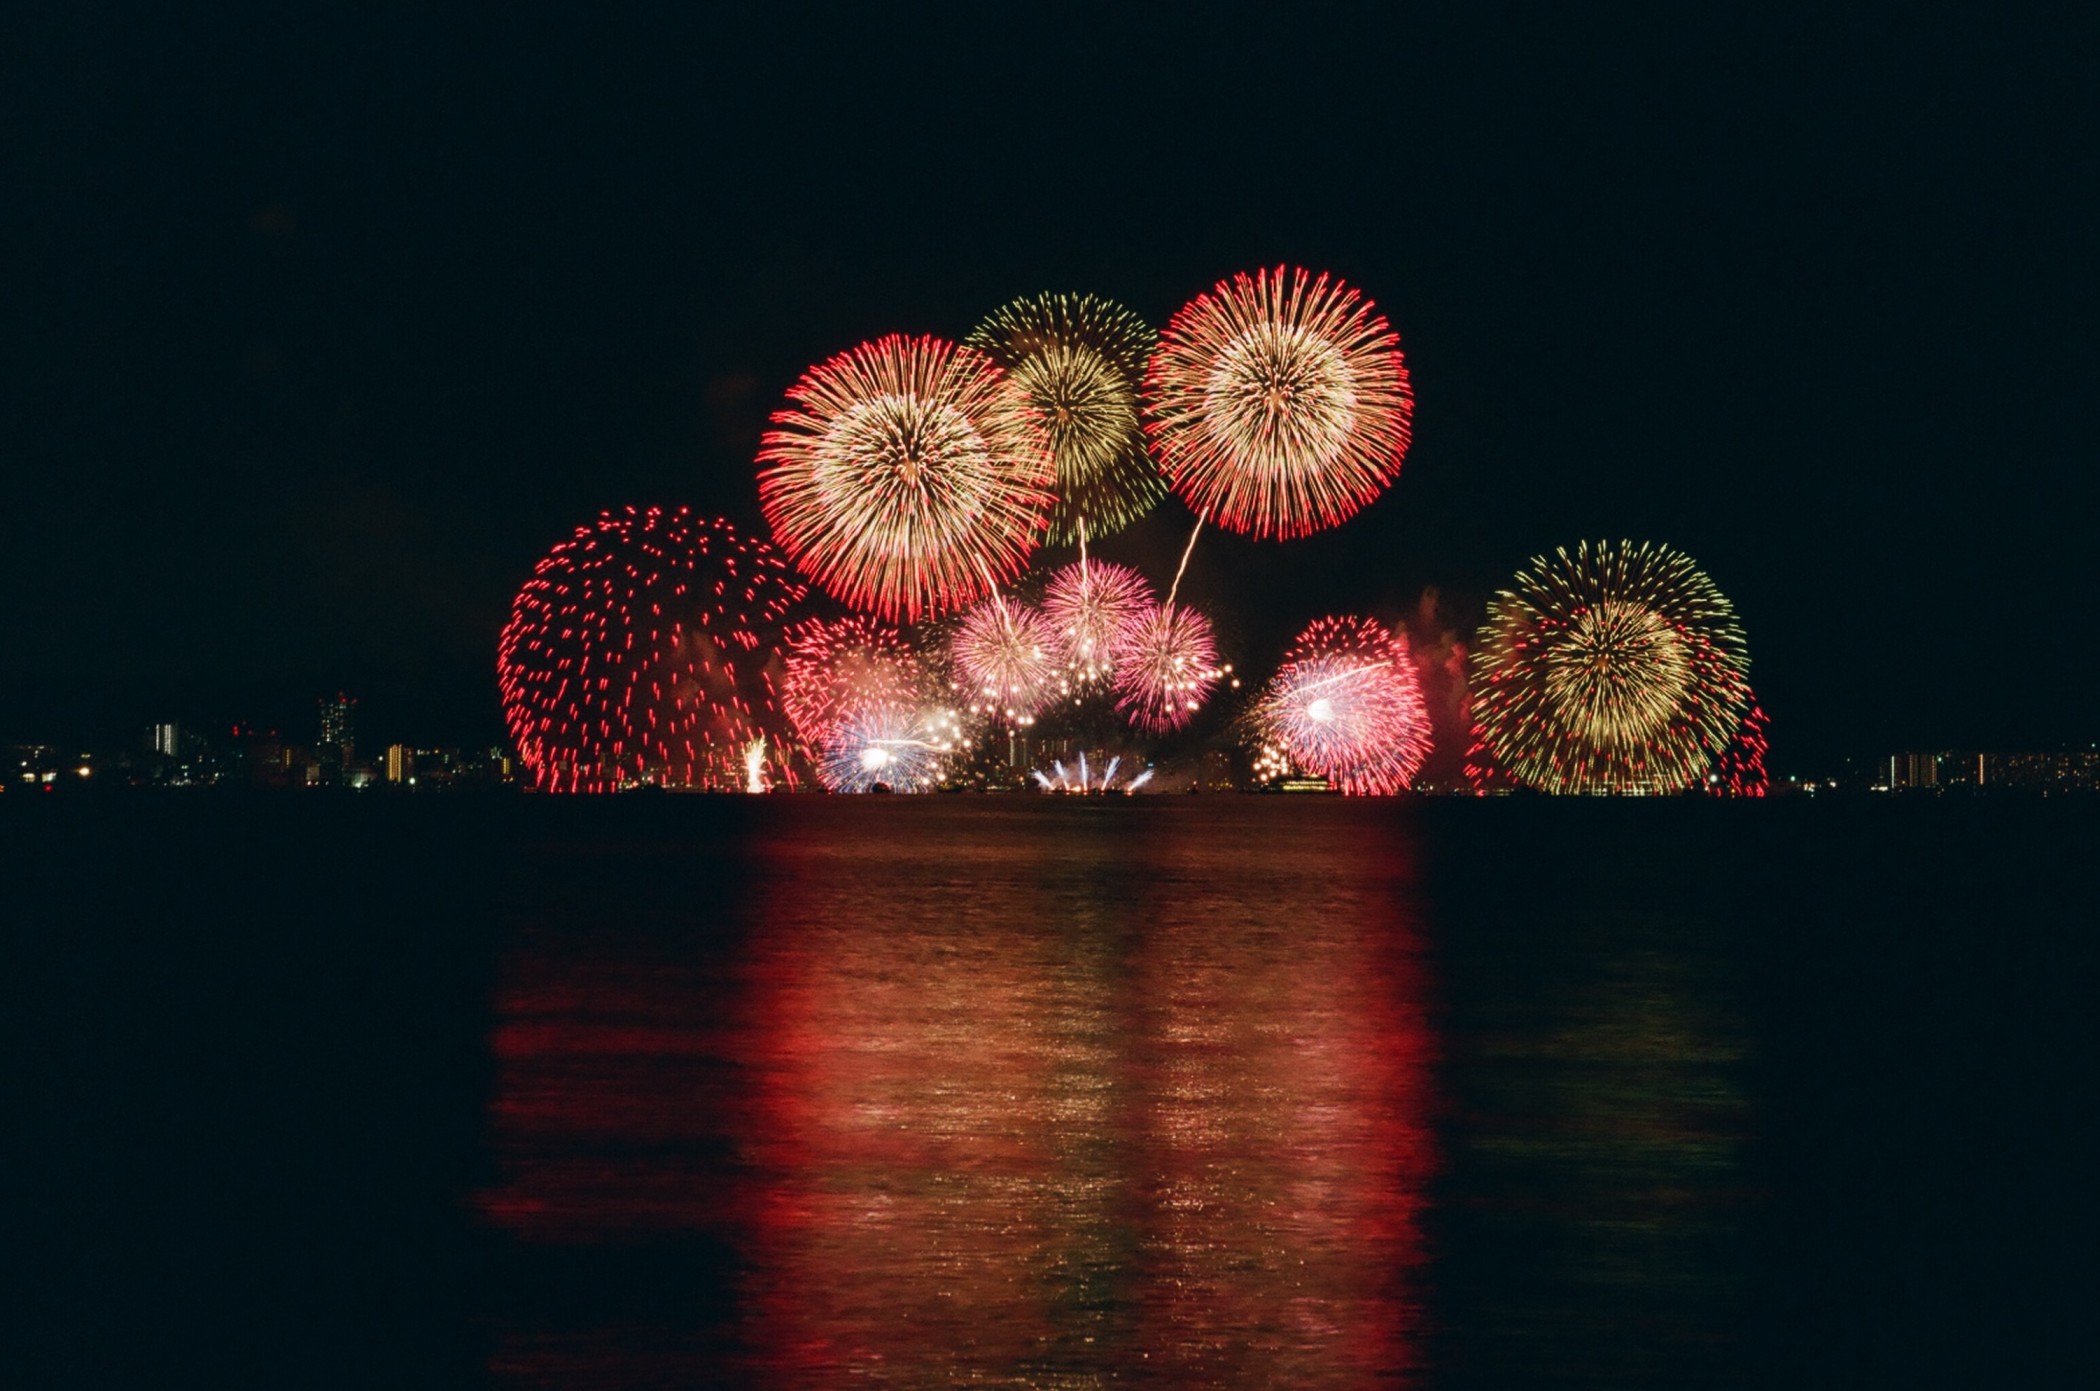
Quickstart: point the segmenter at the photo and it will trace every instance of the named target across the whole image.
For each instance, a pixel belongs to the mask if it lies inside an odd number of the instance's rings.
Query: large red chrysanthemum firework
[[[776,540],[800,569],[841,601],[895,621],[909,621],[963,606],[1020,572],[1043,535],[1055,474],[1050,444],[1039,413],[986,354],[935,338],[892,335],[857,347],[809,370],[789,393],[791,407],[776,413],[759,451],[761,504]]]
[[[1151,359],[1144,387],[1148,431],[1172,487],[1193,510],[1233,530],[1259,537],[1294,538],[1339,524],[1377,496],[1396,477],[1411,436],[1412,394],[1398,339],[1370,301],[1337,279],[1287,267],[1222,282],[1175,313]]]
[[[794,781],[776,700],[777,645],[805,592],[776,552],[762,540],[740,536],[728,522],[695,518],[687,510],[629,509],[604,514],[544,557],[516,597],[498,646],[500,689],[507,725],[536,786],[549,791],[599,792],[643,784],[723,791]]]
[[[1296,640],[1256,710],[1262,732],[1281,747],[1295,766],[1325,777],[1347,794],[1387,795],[1407,787],[1430,752],[1430,718],[1405,637],[1365,617],[1325,618],[1311,625]]]

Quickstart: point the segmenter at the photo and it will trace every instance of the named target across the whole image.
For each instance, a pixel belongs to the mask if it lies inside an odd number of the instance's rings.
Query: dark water
[[[196,798],[4,806],[10,955],[12,1366],[26,1385],[654,1387],[2079,1385],[2094,1376],[2094,865],[2100,809],[2069,803],[1358,803],[1280,798],[253,802]]]

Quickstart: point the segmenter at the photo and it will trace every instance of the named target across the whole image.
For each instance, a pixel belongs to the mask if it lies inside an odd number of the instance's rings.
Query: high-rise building
[[[347,768],[355,762],[355,699],[339,693],[319,701],[320,727],[319,753],[324,762],[331,762],[340,768]]]
[[[405,784],[413,780],[415,768],[414,753],[410,747],[402,744],[389,745],[386,756],[386,781],[391,784]]]
[[[1937,786],[1937,755],[1930,753],[1897,753],[1889,758],[1887,786],[1892,789],[1907,788],[1931,788]]]
[[[169,757],[177,757],[179,753],[180,733],[179,725],[173,722],[154,724],[148,733],[152,753]]]

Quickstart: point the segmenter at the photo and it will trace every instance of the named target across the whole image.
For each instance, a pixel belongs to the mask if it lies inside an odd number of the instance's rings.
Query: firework
[[[740,536],[728,522],[695,518],[688,510],[630,509],[606,513],[552,550],[517,594],[498,646],[500,693],[509,730],[536,785],[544,790],[599,792],[642,783],[723,791],[793,780],[775,695],[776,645],[805,592],[776,552],[761,540]]]
[[[1089,686],[1106,678],[1111,670],[1113,645],[1129,624],[1153,606],[1152,589],[1142,575],[1128,567],[1097,561],[1067,565],[1052,574],[1043,595],[1042,612],[1056,634],[1058,652],[1075,686]]]
[[[1055,477],[1048,436],[1022,391],[984,354],[930,337],[891,336],[851,349],[808,371],[788,395],[793,406],[776,413],[759,452],[761,506],[779,544],[805,573],[843,602],[893,620],[910,620],[964,605],[1020,571],[1041,538]]]
[[[951,644],[951,654],[963,689],[968,693],[971,710],[1025,726],[1064,690],[1056,632],[1040,611],[995,593],[972,610],[962,623]]]
[[[1146,449],[1138,420],[1137,387],[1157,334],[1135,314],[1111,301],[1087,295],[1043,294],[1015,301],[979,325],[965,341],[997,362],[1043,416],[1055,462],[1057,500],[1049,519],[1049,540],[1063,543],[1119,529],[1162,498],[1166,488]]]
[[[796,730],[813,745],[824,745],[839,722],[851,713],[877,706],[908,708],[924,703],[930,696],[924,663],[899,632],[859,615],[832,622],[809,622],[797,626],[788,636],[781,701]]]
[[[1264,734],[1291,765],[1325,777],[1347,794],[1388,795],[1407,786],[1430,751],[1430,720],[1405,637],[1367,618],[1325,618],[1308,627],[1298,638],[1258,704],[1256,718]]]
[[[1395,478],[1410,440],[1412,395],[1396,334],[1368,300],[1336,278],[1280,268],[1222,282],[1175,313],[1150,361],[1145,381],[1146,426],[1172,487],[1197,514],[1256,537],[1293,538],[1339,524],[1374,498]]]
[[[1549,559],[1541,556],[1492,602],[1469,661],[1479,759],[1520,782],[1550,792],[1664,792],[1698,783],[1735,736],[1749,702],[1746,645],[1730,604],[1688,557],[1665,547],[1584,543]]]
[[[1746,693],[1748,708],[1734,738],[1717,760],[1714,769],[1708,773],[1704,790],[1712,795],[1759,798],[1768,795],[1769,783],[1765,762],[1768,745],[1769,720],[1752,693]]]
[[[902,792],[926,791],[938,785],[949,755],[966,745],[958,718],[953,711],[878,704],[854,710],[838,720],[822,743],[818,771],[826,787],[836,792],[869,792],[880,786]]]
[[[1141,769],[1121,787],[1116,786],[1116,779],[1124,761],[1121,755],[1110,756],[1105,767],[1097,772],[1089,769],[1086,754],[1081,752],[1074,767],[1068,769],[1061,759],[1053,759],[1052,771],[1036,770],[1032,774],[1043,791],[1065,795],[1105,795],[1112,791],[1127,796],[1150,780],[1153,770],[1149,768]]]
[[[1146,609],[1128,623],[1111,651],[1116,708],[1137,729],[1157,735],[1184,726],[1231,668],[1220,665],[1210,622],[1201,614],[1170,602]]]

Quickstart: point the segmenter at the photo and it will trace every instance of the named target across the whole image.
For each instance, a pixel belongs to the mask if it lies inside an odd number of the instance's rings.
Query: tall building
[[[341,768],[347,768],[355,762],[355,699],[339,693],[319,701],[320,727],[319,754],[324,762],[331,762]]]
[[[414,778],[415,760],[413,751],[407,745],[395,744],[388,747],[386,758],[386,781],[391,784],[406,784]]]
[[[173,722],[154,724],[149,731],[150,748],[153,753],[173,758],[179,755],[180,732],[179,725]]]
[[[1931,753],[1899,753],[1890,756],[1887,785],[1892,789],[1907,788],[1931,788],[1937,786],[1938,757]]]

